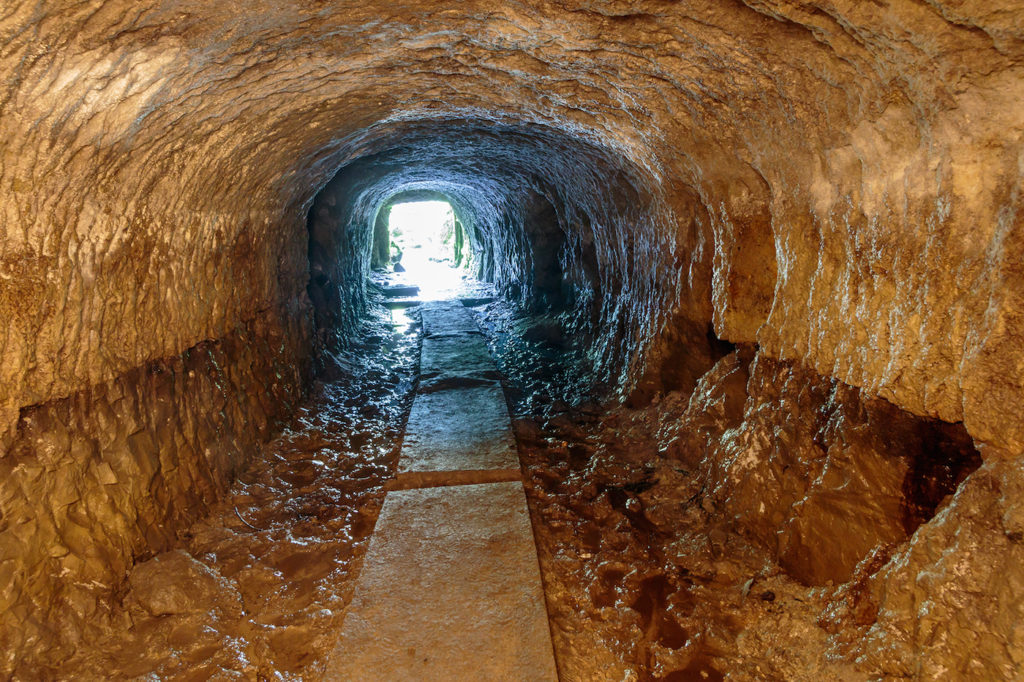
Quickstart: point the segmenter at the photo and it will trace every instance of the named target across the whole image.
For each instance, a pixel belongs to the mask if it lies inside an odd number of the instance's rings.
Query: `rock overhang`
[[[445,182],[454,199],[493,218],[500,183],[558,176],[559,164],[609,177],[604,161],[628,171],[612,190],[566,173],[555,208],[572,207],[572,193],[589,192],[577,205],[591,208],[630,185],[649,199],[596,224],[596,242],[618,243],[645,232],[655,235],[641,258],[608,250],[607,269],[659,329],[679,310],[694,320],[711,319],[719,337],[760,344],[776,357],[795,358],[919,413],[967,421],[978,438],[1019,450],[1022,426],[998,426],[985,385],[998,384],[1003,397],[1022,391],[993,358],[1013,353],[1015,333],[999,326],[1021,280],[1013,265],[1022,240],[1015,210],[1019,116],[1021,31],[1010,12],[959,6],[894,4],[881,12],[833,2],[816,11],[786,3],[725,4],[561,2],[500,7],[474,1],[441,10],[416,2],[393,3],[387,10],[346,4],[258,3],[243,17],[213,2],[179,2],[147,5],[16,7],[0,21],[11,75],[3,92],[3,134],[11,141],[0,178],[9,200],[4,202],[4,279],[12,283],[3,306],[11,323],[3,348],[4,412],[58,398],[223,333],[260,309],[299,305],[305,286],[304,215],[315,195],[339,169],[381,153],[408,164],[403,172],[382,176],[368,196]],[[482,173],[464,158],[424,157],[426,146],[396,151],[414,138],[451,137],[466,151],[465,125],[494,170]],[[138,302],[108,303],[117,291],[139,291]],[[533,147],[534,165],[512,152]],[[643,347],[655,333],[631,335]],[[892,330],[917,329],[897,342]],[[952,266],[958,281],[941,283]],[[935,252],[950,262],[936,267]]]

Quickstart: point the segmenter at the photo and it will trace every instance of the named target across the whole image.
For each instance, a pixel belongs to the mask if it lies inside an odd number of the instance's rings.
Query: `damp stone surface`
[[[112,641],[146,652],[137,674],[216,674],[197,663],[219,646],[215,667],[245,677],[318,674],[359,561],[382,495],[394,482],[411,397],[501,384],[507,398],[529,509],[537,543],[557,659],[580,662],[575,674],[666,680],[694,676],[1013,679],[1022,676],[1024,396],[1024,114],[1024,4],[1019,0],[738,0],[726,3],[655,0],[555,0],[365,3],[252,0],[244,11],[215,0],[12,1],[0,8],[0,678],[48,679],[67,669],[132,672]],[[444,200],[452,208],[446,239],[462,283],[437,310],[474,309],[465,372],[448,371],[460,348],[400,313],[415,300],[385,302],[385,286],[411,286],[391,248],[387,211],[399,202]],[[278,544],[321,516],[354,529],[310,575],[258,542],[224,564],[223,529],[269,532],[237,497],[253,467],[262,472]],[[131,595],[163,566],[180,566],[217,604],[207,625],[194,613],[170,613],[161,593]],[[308,490],[327,469],[360,479],[357,505]],[[332,594],[294,606],[291,592],[259,587],[279,574]],[[331,456],[287,440],[308,427],[330,430]],[[316,643],[287,619],[291,611],[320,619]],[[245,615],[263,592],[276,594],[258,624]],[[471,364],[486,342],[497,369]],[[391,355],[407,336],[413,328],[415,355]],[[152,619],[187,621],[172,636]],[[309,413],[341,416],[333,428]]]

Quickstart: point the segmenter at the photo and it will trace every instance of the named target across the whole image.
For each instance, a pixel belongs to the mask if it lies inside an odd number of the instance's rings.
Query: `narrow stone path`
[[[385,500],[325,679],[373,682],[379,680],[526,680],[540,682],[557,678],[538,561],[509,416],[495,366],[470,311],[457,302],[424,304],[420,388],[412,409],[395,483]]]

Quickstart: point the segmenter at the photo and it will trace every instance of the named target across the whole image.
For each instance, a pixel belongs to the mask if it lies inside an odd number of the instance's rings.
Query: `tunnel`
[[[0,9],[0,598],[0,677],[7,679],[278,679],[843,680],[1019,679],[1024,673],[1024,19],[1019,2],[791,0],[572,0],[456,3],[253,0],[244,8],[212,0],[72,2],[15,0]],[[435,594],[458,588],[467,631],[408,625],[416,603],[456,608],[415,588],[429,543],[404,536],[419,528],[433,537],[476,514],[498,514],[478,547],[525,552],[492,563],[500,579],[531,581],[494,640],[471,646],[472,632],[512,593],[470,587],[491,578],[468,554],[452,553]],[[395,205],[442,200],[452,208],[446,240],[460,283],[438,295],[405,271],[387,219]],[[504,464],[474,475],[404,470],[406,457],[432,438],[452,451],[501,449]],[[363,662],[370,649],[396,637],[402,647],[379,656],[388,673]],[[427,548],[423,556],[385,549],[400,541]],[[391,601],[403,617],[373,621]],[[416,502],[441,515],[418,521]]]

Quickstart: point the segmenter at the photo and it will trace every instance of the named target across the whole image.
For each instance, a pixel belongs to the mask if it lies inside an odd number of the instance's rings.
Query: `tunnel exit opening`
[[[459,289],[468,277],[472,254],[464,229],[450,204],[442,200],[396,202],[387,209],[387,224],[389,239],[389,260],[393,269],[409,284],[419,287],[421,296],[437,299],[442,298]]]

